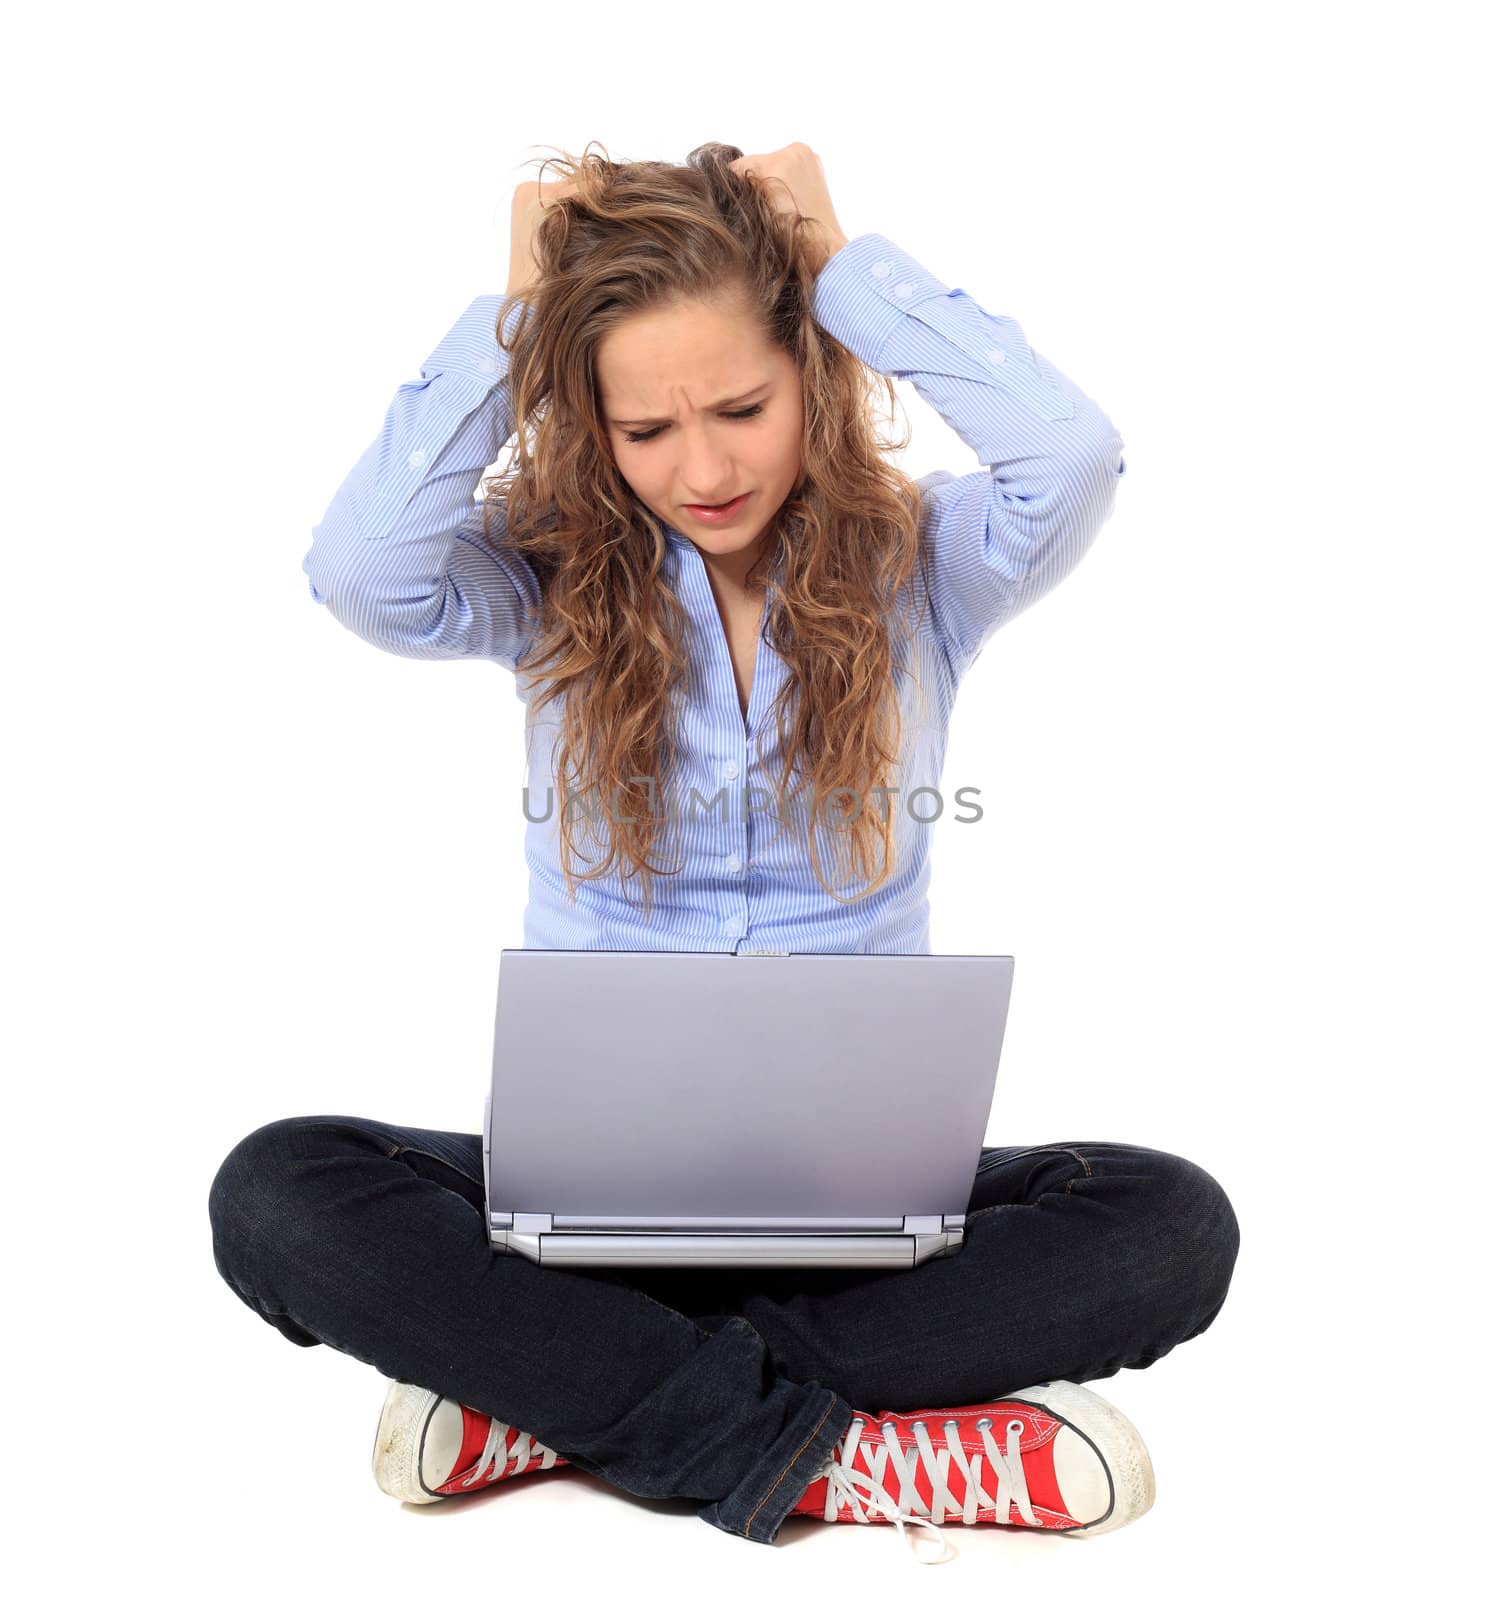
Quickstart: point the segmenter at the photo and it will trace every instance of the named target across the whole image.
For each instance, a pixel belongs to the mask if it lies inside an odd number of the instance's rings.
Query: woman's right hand
[[[512,200],[510,266],[507,296],[523,295],[539,276],[534,253],[535,234],[545,210],[573,189],[572,181],[541,182],[529,180],[517,186]]]

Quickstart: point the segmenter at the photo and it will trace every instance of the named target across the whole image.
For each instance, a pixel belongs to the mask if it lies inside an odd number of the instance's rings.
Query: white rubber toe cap
[[[1096,1522],[1108,1513],[1113,1497],[1111,1484],[1106,1465],[1093,1445],[1073,1427],[1063,1426],[1054,1440],[1053,1457],[1057,1480],[1063,1497],[1065,1514],[1084,1524]]]

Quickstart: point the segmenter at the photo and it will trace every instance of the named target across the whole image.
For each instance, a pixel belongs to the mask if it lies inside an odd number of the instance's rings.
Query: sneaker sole
[[[1075,1529],[1057,1530],[1074,1537],[1090,1537],[1122,1527],[1146,1513],[1155,1501],[1155,1481],[1150,1456],[1140,1435],[1127,1416],[1094,1391],[1070,1382],[1059,1380],[1013,1392],[1005,1397],[1033,1404],[1074,1428],[1100,1452],[1108,1470],[1113,1496],[1112,1507],[1102,1518]]]
[[[380,1416],[372,1460],[373,1472],[378,1486],[388,1495],[408,1503],[434,1503],[446,1497],[427,1492],[421,1485],[419,1463],[426,1422],[439,1399],[429,1391],[392,1380]]]

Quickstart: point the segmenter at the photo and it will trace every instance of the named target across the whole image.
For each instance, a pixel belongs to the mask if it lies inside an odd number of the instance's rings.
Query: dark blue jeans
[[[208,1195],[215,1265],[238,1297],[296,1345],[326,1344],[396,1379],[433,1390],[525,1431],[584,1470],[642,1498],[695,1498],[705,1522],[755,1542],[770,1543],[850,1422],[852,1412],[974,1404],[1044,1380],[1086,1381],[1145,1366],[1210,1326],[1226,1296],[1240,1240],[1234,1210],[1219,1183],[1190,1160],[1132,1144],[1088,1142],[984,1149],[974,1177],[963,1247],[914,1269],[550,1269],[491,1249],[485,1217],[480,1135],[395,1126],[361,1117],[307,1115],[277,1120],[247,1135],[224,1158]]]

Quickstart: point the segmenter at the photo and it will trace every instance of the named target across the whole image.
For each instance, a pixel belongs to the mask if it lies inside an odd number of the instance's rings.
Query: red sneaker
[[[409,1503],[431,1503],[448,1496],[482,1488],[500,1480],[569,1464],[564,1457],[541,1445],[530,1436],[480,1412],[424,1388],[391,1381],[381,1414],[371,1463],[377,1483],[386,1493]]]
[[[1123,1526],[1148,1511],[1154,1500],[1153,1468],[1142,1440],[1128,1418],[1096,1393],[1072,1382],[1056,1381],[1028,1387],[988,1403],[901,1413],[854,1411],[851,1426],[791,1513],[820,1516],[827,1521],[920,1524],[936,1531],[942,1552],[923,1561],[945,1561],[949,1544],[939,1525],[960,1518],[964,1524],[998,1524],[1089,1536]]]

